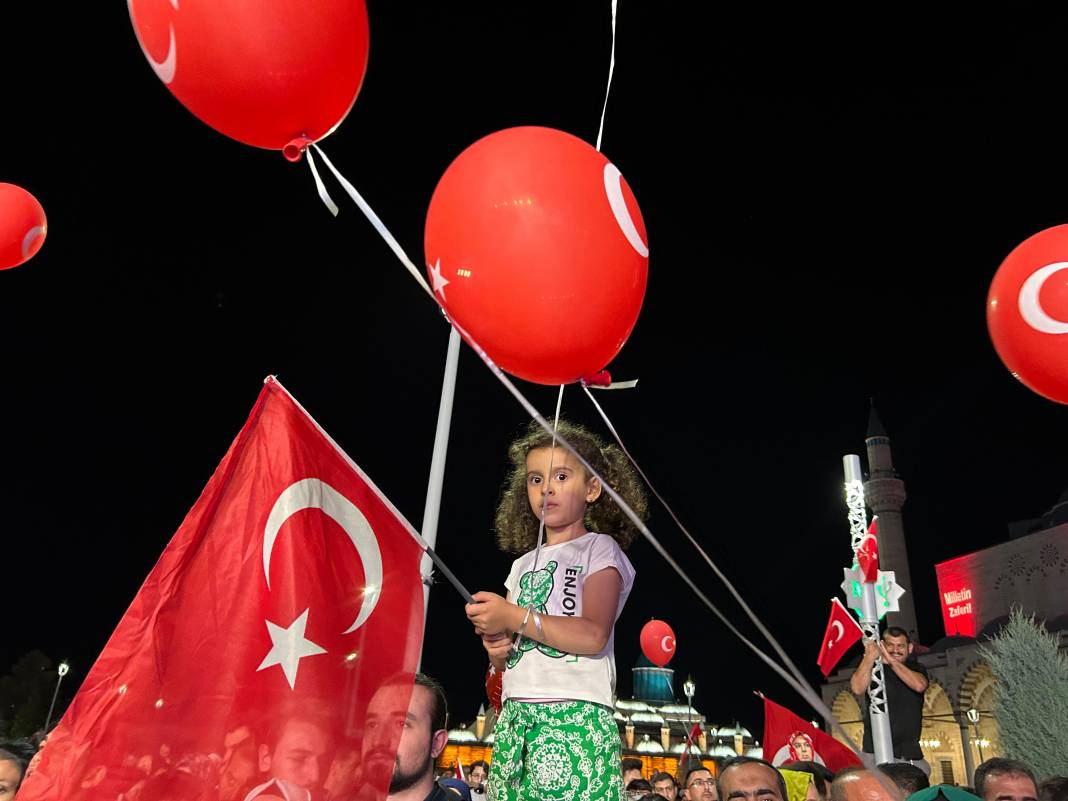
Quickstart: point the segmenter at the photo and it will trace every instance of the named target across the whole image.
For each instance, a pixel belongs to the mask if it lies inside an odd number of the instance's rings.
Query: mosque
[[[1009,525],[1009,541],[935,565],[945,635],[929,646],[917,645],[915,651],[928,672],[930,683],[925,695],[920,746],[932,769],[931,783],[971,785],[975,766],[994,756],[1003,756],[993,705],[995,679],[978,648],[1002,629],[1014,605],[1044,621],[1047,629],[1057,637],[1062,654],[1068,650],[1068,492],[1043,517]],[[864,487],[867,506],[879,517],[878,541],[881,567],[896,572],[897,582],[908,590],[897,613],[888,613],[886,623],[909,630],[916,642],[916,617],[911,592],[930,592],[930,587],[914,585],[910,579],[901,510],[906,498],[905,486],[893,467],[890,440],[873,408],[865,441],[870,475]],[[858,747],[864,734],[860,708],[849,688],[849,679],[860,659],[859,654],[831,675],[822,689],[822,697]]]

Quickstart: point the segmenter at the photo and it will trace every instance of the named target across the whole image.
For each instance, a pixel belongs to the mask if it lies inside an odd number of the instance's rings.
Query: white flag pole
[[[458,365],[461,338],[456,329],[450,326],[450,333],[436,429],[421,534],[428,547],[433,549],[436,544],[441,499]],[[421,574],[423,578],[424,612],[424,631],[426,622],[433,565],[430,555],[424,555],[421,564]]]

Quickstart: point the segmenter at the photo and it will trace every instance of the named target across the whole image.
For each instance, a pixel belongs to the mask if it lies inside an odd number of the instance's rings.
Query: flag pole
[[[872,667],[869,689],[869,721],[876,764],[892,762],[894,758],[882,658],[877,658]],[[859,457],[853,453],[843,456],[846,496],[852,548],[855,555],[867,533],[867,526],[862,475]],[[861,599],[861,621],[865,642],[878,641],[880,635],[878,610],[874,583],[863,580]]]
[[[450,333],[436,429],[421,532],[426,551],[421,564],[421,573],[424,577],[423,584],[424,606],[424,630],[427,617],[432,563],[436,565],[470,602],[470,595],[436,556],[433,550],[436,542],[442,491],[458,366],[461,338],[455,327],[450,326]]]

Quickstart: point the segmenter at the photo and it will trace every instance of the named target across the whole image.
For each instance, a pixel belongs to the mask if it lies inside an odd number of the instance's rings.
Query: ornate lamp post
[[[44,726],[45,732],[49,728],[58,694],[63,677],[69,672],[69,665],[65,662],[61,662],[58,666],[57,671],[58,677],[53,696]]]
[[[982,749],[982,742],[979,727],[980,713],[977,708],[973,707],[967,710],[966,715],[968,719],[973,725],[975,733],[975,743],[978,750],[980,764],[985,761]]]
[[[688,713],[687,718],[688,722],[686,755],[688,760],[690,753],[690,748],[692,744],[691,734],[693,729],[693,723],[692,718],[693,714],[692,703],[692,699],[695,693],[695,684],[690,675],[684,683],[683,690],[688,702]]]

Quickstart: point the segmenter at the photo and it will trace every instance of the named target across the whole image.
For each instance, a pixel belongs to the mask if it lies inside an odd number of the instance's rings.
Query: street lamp
[[[978,750],[979,758],[980,763],[985,762],[982,749],[982,744],[979,727],[980,713],[977,708],[973,707],[967,710],[966,714],[967,718],[973,725],[975,732],[975,736],[974,741]]]
[[[53,696],[44,727],[46,733],[49,727],[60,687],[63,677],[66,676],[70,668],[66,662],[61,662],[58,666],[57,671],[58,677]]]
[[[687,745],[686,753],[688,761],[690,754],[690,749],[693,745],[692,740],[692,734],[693,728],[692,715],[693,711],[692,706],[692,699],[695,693],[695,684],[690,675],[684,683],[683,690],[688,702],[688,718]]]

